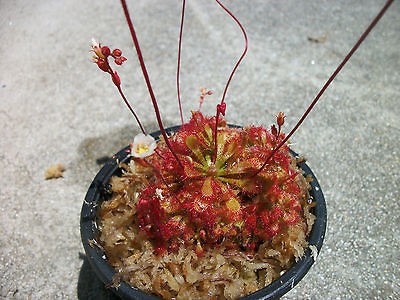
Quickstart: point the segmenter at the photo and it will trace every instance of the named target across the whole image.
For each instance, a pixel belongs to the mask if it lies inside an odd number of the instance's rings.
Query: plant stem
[[[182,125],[183,127],[184,123],[182,108],[180,90],[180,74],[181,54],[182,43],[183,27],[184,23],[185,7],[186,0],[183,0],[182,5],[182,9],[180,27],[179,41],[178,52],[177,71],[176,79],[177,89],[177,93],[179,108],[180,116]]]
[[[227,81],[220,104],[222,105],[225,101],[226,94],[231,81],[239,65],[243,59],[247,52],[248,48],[248,40],[246,32],[244,28],[240,22],[219,0],[215,0],[223,10],[229,14],[237,24],[240,28],[243,34],[245,41],[245,47],[240,57],[236,63]],[[216,119],[216,124],[214,132],[214,152],[213,163],[215,163],[217,155],[218,146],[217,141],[218,126],[219,118],[220,111],[217,108]]]
[[[157,102],[153,91],[148,73],[146,68],[141,50],[131,18],[125,0],[121,0],[121,2],[123,9],[134,44],[138,57],[143,74],[151,99],[154,109],[159,127],[164,139],[167,146],[170,150],[179,164],[182,169],[183,166],[175,151],[173,149],[169,141],[168,136],[164,128],[160,114]]]
[[[128,108],[131,112],[135,118],[142,132],[142,133],[146,135],[146,134],[145,130],[140,121],[137,115],[126,98],[121,88],[121,87],[116,85],[117,88],[120,94]]]
[[[120,95],[128,108],[133,115],[140,128],[142,132],[142,133],[146,135],[146,132],[137,115],[130,104],[122,90],[120,85],[114,83],[114,84],[117,88],[120,94]],[[111,67],[108,60],[108,56],[105,60],[106,65],[108,70],[106,72],[110,74],[112,78],[114,71]]]
[[[260,172],[261,172],[268,162],[273,156],[289,139],[297,130],[306,118],[313,108],[325,91],[354,53],[365,39],[381,18],[394,0],[388,0],[384,6],[367,28],[356,43],[351,49],[340,64],[332,74],[321,89],[307,109],[300,119],[286,137],[282,140],[278,146],[274,148],[262,166],[254,175],[255,176]]]
[[[243,59],[247,52],[248,48],[248,40],[246,32],[244,28],[238,19],[234,16],[232,12],[231,12],[218,0],[215,1],[231,16],[240,28],[243,34],[245,41],[245,47],[242,54],[241,55],[236,64],[229,77],[225,87],[221,101],[221,105],[223,103],[229,86],[234,74],[236,71],[239,65]]]

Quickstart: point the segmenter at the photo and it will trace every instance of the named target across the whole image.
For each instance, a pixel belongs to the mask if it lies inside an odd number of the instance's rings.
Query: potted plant
[[[241,23],[220,1],[216,1],[233,19],[241,29],[245,40],[244,50],[228,79],[221,101],[217,106],[215,116],[204,116],[200,111],[195,111],[188,122],[184,122],[180,103],[179,80],[180,55],[185,5],[183,0],[179,45],[177,81],[178,99],[182,124],[171,128],[164,128],[131,18],[126,3],[122,0],[122,5],[151,98],[160,131],[148,135],[122,90],[120,77],[111,65],[110,60],[121,66],[126,60],[120,49],[112,49],[93,42],[94,61],[101,70],[109,74],[120,95],[136,120],[141,131],[129,146],[117,153],[97,174],[86,195],[81,214],[81,229],[82,239],[88,259],[99,278],[123,298],[138,299],[152,299],[156,297],[185,299],[214,298],[234,299],[241,297],[248,299],[262,299],[279,297],[292,288],[306,273],[313,263],[322,245],[326,224],[326,209],[323,194],[315,176],[300,157],[288,148],[287,142],[307,116],[330,83],[355,51],[391,3],[389,1],[326,83],[294,128],[286,135],[281,131],[286,117],[281,112],[276,115],[276,123],[268,129],[262,127],[229,125],[225,119],[226,105],[225,96],[234,73],[247,52],[247,35]],[[201,101],[211,92],[202,90]]]

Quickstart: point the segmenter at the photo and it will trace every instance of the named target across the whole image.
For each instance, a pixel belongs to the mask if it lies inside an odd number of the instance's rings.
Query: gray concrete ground
[[[52,1],[0,0],[0,102],[0,168],[2,172],[0,184],[0,299],[111,299],[93,275],[84,257],[80,239],[79,216],[83,199],[91,180],[100,168],[96,159],[113,154],[129,143],[139,129],[123,105],[108,77],[90,62],[89,44],[92,36],[113,47],[120,47],[129,61],[118,69],[124,89],[148,131],[158,128],[118,1]],[[306,156],[325,193],[328,209],[328,227],[325,243],[317,262],[299,285],[286,295],[286,299],[400,299],[399,247],[400,199],[399,189],[400,91],[400,3],[396,1],[323,97],[313,113],[292,139],[293,148]],[[384,0],[346,1],[241,1],[224,1],[243,23],[249,35],[249,52],[233,81],[227,97],[227,117],[230,122],[240,124],[272,124],[276,112],[283,110],[287,115],[286,131],[292,127],[320,88],[383,4]],[[216,92],[204,102],[204,112],[212,113],[231,69],[243,46],[242,35],[233,22],[211,1],[188,1],[182,64],[182,87],[185,115],[198,106],[199,87],[206,87]],[[180,1],[129,1],[150,74],[166,126],[179,123],[175,86],[175,75]],[[44,181],[44,172],[50,165],[61,162],[67,167],[63,178]],[[324,38],[319,44],[307,38]]]

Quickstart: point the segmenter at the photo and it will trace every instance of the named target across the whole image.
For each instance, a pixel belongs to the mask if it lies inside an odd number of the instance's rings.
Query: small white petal
[[[92,47],[99,47],[99,43],[94,39],[96,38],[92,38],[91,40],[92,44]]]
[[[153,154],[156,148],[157,144],[155,140],[152,136],[143,134],[144,133],[139,133],[141,134],[136,135],[133,142],[131,146],[131,156],[139,158],[141,158],[149,156]]]

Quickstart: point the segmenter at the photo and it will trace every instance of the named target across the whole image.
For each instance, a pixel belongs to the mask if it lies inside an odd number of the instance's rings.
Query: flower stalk
[[[393,2],[395,0],[388,0],[384,6],[381,10],[366,29],[355,44],[348,53],[343,60],[328,79],[313,100],[302,116],[293,128],[281,142],[278,146],[273,149],[273,150],[267,158],[262,166],[254,175],[256,175],[264,169],[270,160],[274,155],[290,138],[297,130],[306,118],[317,103],[326,90],[342,69],[352,56],[359,47],[387,10]]]
[[[131,35],[137,53],[141,68],[151,99],[159,128],[167,146],[170,150],[179,164],[180,167],[183,168],[182,164],[176,153],[172,147],[167,134],[161,118],[159,109],[150,80],[144,61],[143,57],[139,43],[129,12],[127,5],[125,0],[121,0],[121,2],[126,19]]]
[[[178,48],[177,69],[176,75],[177,95],[178,100],[179,110],[182,126],[184,125],[184,121],[183,114],[181,99],[180,86],[180,74],[181,58],[182,40],[183,32],[184,20],[185,12],[186,0],[183,0],[182,3],[180,27],[179,39]]]
[[[122,56],[122,51],[119,49],[115,49],[111,52],[108,46],[101,46],[101,44],[92,39],[92,51],[95,55],[93,57],[93,62],[95,62],[101,70],[111,75],[111,77],[114,84],[118,90],[124,102],[134,117],[143,134],[146,134],[145,130],[138,117],[136,113],[130,104],[121,88],[121,81],[119,76],[117,72],[113,70],[109,63],[109,57],[114,58],[114,62],[118,65],[122,65],[122,63],[128,59]]]
[[[214,132],[214,152],[213,163],[215,163],[218,149],[217,137],[218,133],[218,126],[220,114],[225,116],[226,106],[225,99],[228,88],[233,77],[239,65],[245,56],[247,52],[248,48],[248,40],[246,32],[244,28],[238,19],[234,16],[232,12],[225,7],[219,0],[215,0],[222,9],[231,16],[234,21],[236,22],[243,34],[245,42],[245,46],[243,51],[240,57],[236,63],[227,81],[221,100],[220,104],[217,105],[216,120]]]

